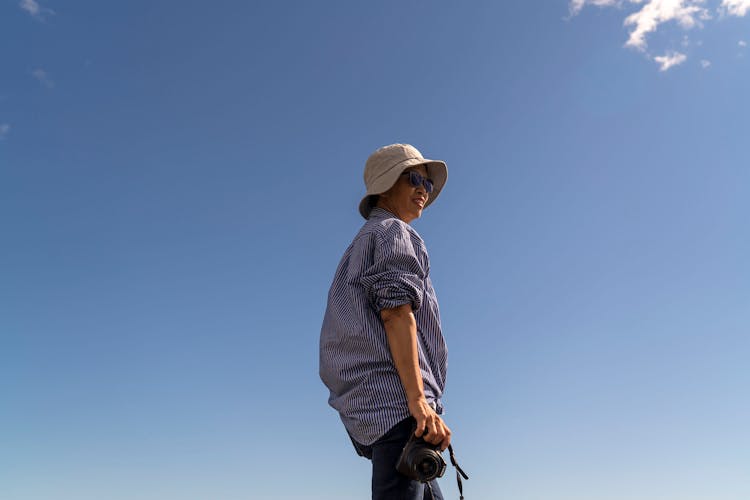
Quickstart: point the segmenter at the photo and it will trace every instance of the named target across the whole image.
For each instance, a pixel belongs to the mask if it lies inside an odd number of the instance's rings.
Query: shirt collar
[[[367,220],[374,219],[395,218],[399,218],[395,214],[383,208],[379,207],[373,207]]]

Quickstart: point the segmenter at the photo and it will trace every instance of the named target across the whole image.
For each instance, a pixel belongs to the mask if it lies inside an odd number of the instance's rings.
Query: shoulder
[[[416,257],[422,260],[422,256],[426,256],[426,248],[424,242],[420,236],[410,225],[395,217],[389,217],[368,221],[366,234],[368,235],[367,240],[378,255],[408,255],[412,257]]]
[[[381,241],[403,240],[404,239],[422,243],[422,239],[415,229],[408,224],[396,217],[390,217],[367,221],[365,225],[369,233],[375,236]]]

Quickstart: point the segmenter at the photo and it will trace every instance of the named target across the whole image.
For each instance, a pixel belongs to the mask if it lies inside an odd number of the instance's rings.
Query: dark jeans
[[[444,500],[436,479],[431,482],[432,498],[428,488],[422,483],[411,480],[396,470],[396,464],[403,448],[410,436],[414,420],[410,417],[399,423],[373,444],[368,446],[362,445],[351,439],[355,449],[359,455],[371,460],[373,469],[372,478],[372,500],[432,500]]]

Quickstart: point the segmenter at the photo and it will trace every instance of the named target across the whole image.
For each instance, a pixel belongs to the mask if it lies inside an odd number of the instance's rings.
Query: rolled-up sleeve
[[[378,311],[397,307],[409,303],[414,311],[418,310],[421,306],[423,297],[425,273],[415,252],[410,233],[403,222],[393,221],[384,231],[375,234],[374,258],[372,266],[364,270],[360,280],[373,307]]]

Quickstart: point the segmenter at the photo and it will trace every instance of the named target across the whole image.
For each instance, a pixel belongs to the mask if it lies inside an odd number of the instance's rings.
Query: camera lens
[[[434,459],[429,458],[425,458],[419,463],[418,468],[420,476],[424,478],[434,478],[438,471],[438,465]]]
[[[422,482],[428,482],[438,477],[442,477],[445,471],[446,465],[436,446],[427,444],[424,441],[415,439],[407,443],[404,449],[397,465],[398,471],[410,478]]]

